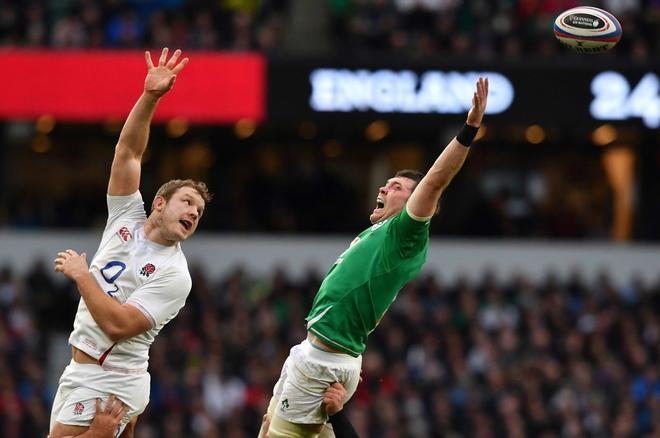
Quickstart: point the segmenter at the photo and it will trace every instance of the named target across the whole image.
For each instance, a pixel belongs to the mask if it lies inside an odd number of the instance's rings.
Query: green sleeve
[[[385,247],[386,255],[391,263],[397,260],[412,257],[424,250],[428,243],[429,236],[430,218],[420,220],[410,216],[405,206],[400,213],[393,219],[389,227]]]

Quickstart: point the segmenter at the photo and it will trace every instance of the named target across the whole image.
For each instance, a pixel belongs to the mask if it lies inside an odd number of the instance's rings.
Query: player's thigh
[[[134,436],[135,427],[138,419],[138,416],[134,416],[136,417],[131,418],[130,422],[127,424],[123,432],[120,436],[120,438],[133,438]]]
[[[267,411],[262,420],[262,425],[259,433],[258,438],[266,438],[266,433],[269,427],[270,421],[273,417],[278,400],[274,394],[270,400],[269,405]]]
[[[60,385],[57,391],[52,405],[51,412],[49,427],[50,431],[54,429],[57,423],[56,421],[64,403],[72,389]]]
[[[60,438],[70,436],[77,436],[82,434],[86,432],[90,427],[82,426],[67,425],[57,422],[55,422],[47,438]]]
[[[326,423],[323,427],[319,435],[319,438],[335,438],[334,430],[333,429],[331,424],[330,423]]]
[[[262,421],[262,426],[259,433],[258,438],[266,438],[266,432],[268,428],[268,425],[273,417],[282,391],[282,388],[287,379],[287,369],[291,360],[288,356],[282,368],[281,374],[273,389],[273,395],[270,400],[266,413]]]
[[[54,424],[87,428],[91,425],[96,415],[96,403],[99,399],[103,407],[108,402],[109,394],[89,388],[81,387],[73,390],[67,396],[61,403],[61,407],[58,412]],[[125,427],[131,420],[130,414],[126,414],[121,420],[117,433],[122,433]],[[125,404],[125,400],[119,399]]]
[[[308,438],[317,437],[323,426],[324,425],[301,425],[292,423],[277,416],[275,412],[279,399],[273,396],[270,401],[265,420],[259,434],[259,438],[285,438],[303,437]],[[325,437],[334,437],[334,433]]]
[[[324,425],[322,424],[296,424],[288,421],[280,417],[275,413],[270,419],[270,425],[268,431],[268,438],[317,438]]]

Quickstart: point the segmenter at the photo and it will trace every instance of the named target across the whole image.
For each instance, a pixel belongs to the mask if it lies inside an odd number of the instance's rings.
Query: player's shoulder
[[[142,196],[139,190],[134,193],[129,195],[115,195],[107,194],[106,197],[109,223],[112,223],[118,220],[124,220],[128,219],[137,221],[146,220],[146,213]]]
[[[387,233],[391,239],[400,240],[407,240],[411,239],[418,240],[428,239],[431,218],[420,218],[412,216],[405,206],[399,213],[391,218],[388,222]]]
[[[160,275],[162,276],[160,281],[161,285],[179,293],[188,293],[192,286],[192,279],[188,267],[184,257],[183,262],[180,260],[175,260],[162,267]]]
[[[188,271],[188,263],[187,258],[181,247],[180,243],[178,244],[177,245],[177,251],[176,258],[174,261],[175,264],[182,269],[184,269],[187,273]]]
[[[406,204],[399,213],[392,218],[392,223],[409,223],[417,226],[424,227],[428,227],[431,221],[432,216],[428,217],[419,217],[411,213],[408,209],[408,205]]]
[[[190,279],[191,277],[187,260],[186,256],[180,248],[178,248],[176,255],[173,257],[168,265],[168,269],[170,269],[173,275],[184,278]]]
[[[107,193],[106,198],[108,205],[114,207],[118,206],[131,205],[143,205],[144,201],[141,193],[138,189],[137,191],[131,194],[125,195],[120,195]]]
[[[190,277],[189,266],[186,258],[184,254],[179,250],[176,255],[169,260],[169,263],[167,263],[166,270],[173,275],[186,277]]]

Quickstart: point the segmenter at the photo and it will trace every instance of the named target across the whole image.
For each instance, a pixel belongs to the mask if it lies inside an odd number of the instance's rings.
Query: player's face
[[[382,221],[397,214],[402,210],[413,191],[416,183],[414,180],[404,177],[394,177],[389,179],[385,185],[379,189],[379,193],[376,200],[376,206],[369,218],[372,224]]]
[[[205,203],[198,191],[190,187],[180,187],[172,196],[166,204],[162,214],[162,225],[165,229],[163,230],[171,240],[181,241],[186,239],[192,235],[196,229],[205,207]]]

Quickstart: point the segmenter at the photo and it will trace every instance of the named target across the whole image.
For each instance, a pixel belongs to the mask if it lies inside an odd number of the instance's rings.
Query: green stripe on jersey
[[[368,335],[373,331],[403,286],[417,276],[426,260],[428,245],[430,220],[418,221],[411,218],[405,208],[398,215],[373,225],[355,238],[348,249],[341,254],[325,278],[315,298],[310,312],[306,318],[308,330],[317,335],[329,345],[350,355],[357,356],[364,351]]]

